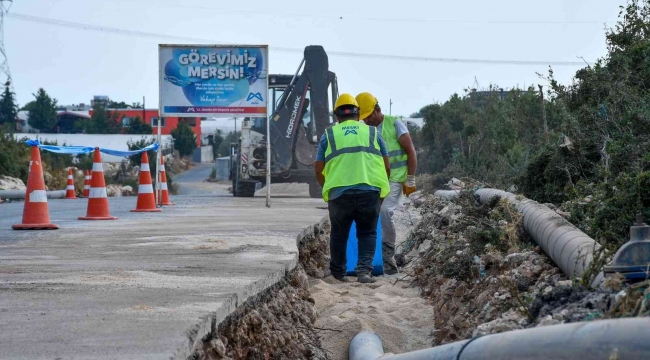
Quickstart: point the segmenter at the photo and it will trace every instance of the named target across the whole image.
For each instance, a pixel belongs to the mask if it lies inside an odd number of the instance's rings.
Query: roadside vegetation
[[[552,68],[540,76],[550,86],[545,86],[542,97],[538,88],[516,89],[502,92],[498,86],[491,86],[487,92],[468,90],[464,95],[454,95],[445,103],[427,105],[417,114],[425,118],[423,129],[414,135],[422,145],[419,164],[421,172],[431,174],[425,185],[440,188],[452,177],[472,178],[505,190],[514,190],[538,201],[562,204],[573,223],[602,244],[615,248],[626,241],[627,233],[636,213],[642,213],[646,219],[650,217],[650,93],[647,85],[650,81],[650,2],[646,0],[630,0],[620,11],[618,24],[606,32],[608,52],[603,58],[577,71],[571,85],[563,85],[555,79]]]

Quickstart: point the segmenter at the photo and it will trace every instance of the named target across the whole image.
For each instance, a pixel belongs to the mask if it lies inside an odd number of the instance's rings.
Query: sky
[[[492,83],[504,88],[548,83],[536,73],[547,74],[550,62],[557,79],[569,84],[576,71],[606,54],[605,28],[615,25],[622,0],[548,0],[544,1],[500,0],[440,0],[363,1],[359,0],[297,1],[249,0],[242,2],[183,0],[15,0],[4,20],[5,48],[19,105],[25,105],[41,86],[62,105],[88,103],[93,95],[107,95],[114,101],[141,102],[145,96],[147,109],[158,105],[158,44],[229,44],[269,44],[269,72],[275,74],[294,74],[302,58],[302,49],[308,45],[322,45],[329,54],[329,69],[337,74],[339,91],[354,94],[368,90],[376,96],[385,112],[407,116],[428,104],[446,101],[454,93],[462,93],[468,87],[486,88]],[[461,62],[433,61],[440,58],[465,60]]]

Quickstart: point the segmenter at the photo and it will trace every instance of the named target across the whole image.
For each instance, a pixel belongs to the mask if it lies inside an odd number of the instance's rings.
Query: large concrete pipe
[[[0,198],[5,199],[25,199],[26,194],[26,190],[0,190]],[[66,190],[60,190],[58,191],[46,191],[46,195],[48,199],[61,199],[65,198]]]
[[[535,241],[540,247],[568,277],[582,277],[593,259],[593,254],[601,248],[597,242],[548,207],[532,200],[517,196],[511,193],[495,189],[479,189],[474,193],[481,203],[485,203],[496,197],[505,198],[523,214],[523,225],[525,230]],[[604,278],[602,271],[592,281],[592,287],[600,284]]]
[[[612,359],[650,359],[650,344],[647,340],[647,334],[650,329],[650,321],[646,318],[628,318],[622,319],[592,321],[549,326],[519,330],[484,336],[431,348],[398,355],[383,355],[383,346],[379,355],[374,345],[366,348],[370,351],[364,355],[363,347],[353,352],[351,343],[349,360],[431,360],[485,360],[526,359],[530,360],[575,359],[605,360]],[[373,356],[363,356],[371,353]]]
[[[354,336],[350,343],[349,350],[349,359],[360,360],[374,360],[379,358],[384,355],[383,345],[379,336],[372,332],[368,331],[363,331]]]

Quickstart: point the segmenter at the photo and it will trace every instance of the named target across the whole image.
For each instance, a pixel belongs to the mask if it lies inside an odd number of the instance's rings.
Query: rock
[[[573,285],[573,284],[572,280],[561,280],[563,281],[558,281],[556,284],[556,286],[561,287],[572,287]]]
[[[458,179],[454,178],[452,178],[447,184],[448,187],[452,190],[461,190],[465,187],[465,183]]]
[[[539,327],[548,326],[560,324],[561,322],[553,318],[552,316],[548,315],[542,319],[536,327]]]
[[[497,319],[480,325],[473,331],[472,336],[474,337],[483,335],[499,333],[509,331],[523,329],[523,327],[516,322],[512,320],[502,319]]]
[[[459,213],[462,209],[461,207],[455,204],[451,203],[446,206],[441,210],[440,209],[439,215],[443,217],[448,217],[448,218]]]
[[[514,254],[510,254],[505,257],[504,261],[512,265],[513,266],[518,266],[523,263],[527,256],[527,254],[523,253],[512,253]]]
[[[553,291],[553,287],[551,286],[546,286],[548,287],[544,288],[543,293],[544,295],[548,295],[549,294]]]
[[[121,189],[122,196],[133,196],[134,194],[133,188],[131,186],[127,185],[125,187],[124,185]]]
[[[26,190],[26,186],[22,180],[17,178],[6,176],[0,176],[0,190]]]
[[[419,255],[423,255],[430,249],[432,245],[432,241],[427,239],[418,247],[418,251]]]
[[[110,197],[121,197],[122,195],[122,190],[121,186],[113,184],[111,184],[106,186],[107,196]]]

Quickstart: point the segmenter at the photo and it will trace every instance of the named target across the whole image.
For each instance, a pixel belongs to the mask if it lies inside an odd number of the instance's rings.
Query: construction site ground
[[[111,214],[118,217],[118,221],[80,221],[76,218],[86,214],[86,200],[49,200],[50,218],[62,229],[45,231],[13,231],[10,226],[21,221],[23,206],[22,202],[0,205],[0,359],[139,359],[186,358],[191,353],[194,340],[210,330],[212,321],[218,323],[247,299],[274,284],[297,263],[296,235],[306,227],[317,222],[326,214],[321,200],[306,198],[273,198],[272,209],[266,209],[263,198],[234,198],[227,194],[227,185],[215,183],[212,189],[202,182],[204,176],[190,173],[178,178],[183,193],[194,194],[172,197],[177,206],[165,207],[163,213],[132,213],[136,197],[109,198]],[[206,171],[203,166],[189,171]]]
[[[408,282],[401,281],[403,274],[377,277],[377,282],[373,284],[359,284],[353,276],[349,278],[351,282],[341,283],[330,277],[323,279],[310,278],[310,289],[319,314],[315,327],[320,337],[322,345],[330,360],[348,360],[348,349],[350,340],[360,331],[369,330],[378,334],[382,339],[385,352],[398,354],[430,347],[432,342],[434,327],[433,311],[431,307],[421,295],[419,289],[410,286]],[[411,228],[420,218],[419,212],[412,207],[408,199],[404,199],[404,204],[397,209],[394,215],[398,243],[405,241]]]

